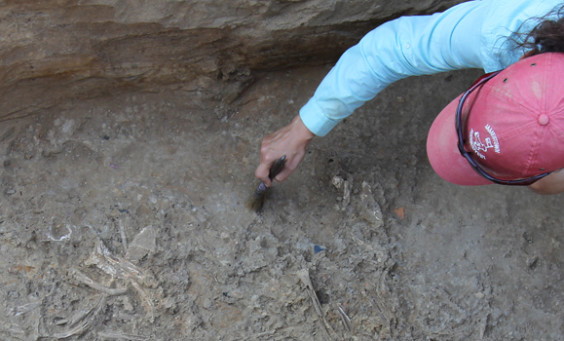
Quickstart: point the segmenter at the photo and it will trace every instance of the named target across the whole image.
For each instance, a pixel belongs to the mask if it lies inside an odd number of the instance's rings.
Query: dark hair
[[[519,45],[526,50],[530,51],[528,54],[532,55],[547,52],[564,52],[564,5],[563,5],[550,12],[546,17],[554,15],[559,19],[553,20],[545,19],[532,29],[529,33],[525,34]]]

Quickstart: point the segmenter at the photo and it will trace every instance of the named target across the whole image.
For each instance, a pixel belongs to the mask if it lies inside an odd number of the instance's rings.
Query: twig
[[[102,309],[105,304],[106,300],[106,296],[102,296],[97,305],[84,314],[82,314],[79,318],[73,319],[73,324],[77,324],[73,327],[72,324],[70,329],[66,331],[52,335],[52,338],[59,339],[64,339],[74,335],[79,335],[85,332],[90,326],[93,320],[98,314]],[[88,320],[87,317],[92,317]]]
[[[350,332],[352,331],[351,323],[351,319],[349,317],[345,312],[341,306],[340,304],[338,307],[338,309],[339,313],[344,325],[345,325],[346,329]]]
[[[150,323],[154,322],[154,305],[151,298],[149,296],[141,286],[133,279],[131,279],[130,282],[133,287],[138,293],[145,305],[150,315]]]
[[[320,303],[316,293],[314,289],[309,275],[309,271],[306,269],[302,269],[297,272],[297,274],[299,278],[306,287],[306,290],[311,299],[314,306],[315,310],[320,317],[324,317],[322,312]]]
[[[105,246],[102,241],[99,241],[94,251],[85,262],[85,265],[95,265],[104,272],[113,277],[117,277],[123,279],[133,279],[144,284],[155,285],[154,279],[142,270],[126,259],[113,256]]]
[[[77,280],[90,287],[97,290],[107,294],[111,296],[124,294],[127,292],[127,288],[109,288],[93,280],[75,268],[71,268],[71,272]]]
[[[28,312],[36,309],[40,307],[42,303],[42,300],[38,300],[36,301],[27,303],[18,307],[16,307],[10,310],[13,312],[14,316],[18,316],[24,314]]]
[[[306,290],[311,298],[315,309],[317,313],[323,322],[324,327],[327,333],[331,338],[338,339],[340,338],[336,333],[330,324],[327,322],[321,309],[321,305],[313,287],[312,283],[310,278],[308,269],[302,269],[297,272],[298,277],[306,287]]]
[[[127,252],[128,248],[127,240],[126,238],[125,229],[122,222],[120,221],[119,223],[121,239],[122,240],[122,244],[124,248],[124,252]]]

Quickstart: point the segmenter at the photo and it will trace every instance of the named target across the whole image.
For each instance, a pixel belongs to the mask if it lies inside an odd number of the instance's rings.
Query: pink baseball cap
[[[505,69],[481,85],[468,95],[462,108],[461,124],[465,150],[471,154],[474,161],[491,176],[505,180],[522,179],[564,168],[564,53],[550,52],[524,58]],[[447,181],[461,185],[484,185],[493,183],[477,172],[459,150],[455,118],[460,99],[464,95],[460,95],[445,107],[433,122],[428,135],[427,144],[427,152],[430,163],[437,174]]]

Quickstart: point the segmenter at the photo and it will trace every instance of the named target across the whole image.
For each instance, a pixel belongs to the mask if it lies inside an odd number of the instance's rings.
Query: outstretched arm
[[[275,180],[282,181],[295,169],[305,154],[305,147],[314,136],[324,136],[343,119],[351,114],[354,110],[373,98],[386,87],[397,80],[410,76],[429,74],[464,68],[482,68],[487,72],[497,70],[517,61],[523,52],[507,46],[500,48],[499,43],[507,42],[507,34],[518,30],[522,22],[533,15],[526,10],[541,8],[541,4],[556,2],[561,0],[498,0],[494,1],[468,1],[455,6],[444,12],[431,15],[403,17],[386,23],[371,31],[356,45],[346,51],[318,87],[314,95],[301,109],[299,115],[289,125],[266,137],[261,148],[260,163],[255,173],[258,178],[270,185],[268,170],[274,161],[283,155],[288,155],[287,167]]]

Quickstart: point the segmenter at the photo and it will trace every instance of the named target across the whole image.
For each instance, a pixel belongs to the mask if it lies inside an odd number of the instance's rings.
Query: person
[[[323,136],[357,108],[374,97],[388,85],[404,77],[468,68],[480,68],[489,74],[444,108],[432,124],[427,141],[427,153],[432,167],[444,180],[462,185],[481,185],[497,183],[504,185],[527,185],[537,193],[548,194],[564,192],[564,82],[559,78],[564,77],[564,3],[560,0],[481,0],[461,3],[443,12],[430,15],[400,17],[381,25],[364,36],[358,44],[348,49],[322,81],[311,98],[288,125],[263,138],[260,150],[260,161],[254,175],[270,187],[268,171],[275,160],[286,154],[286,166],[273,180],[284,181],[303,160],[307,146],[315,136]]]

